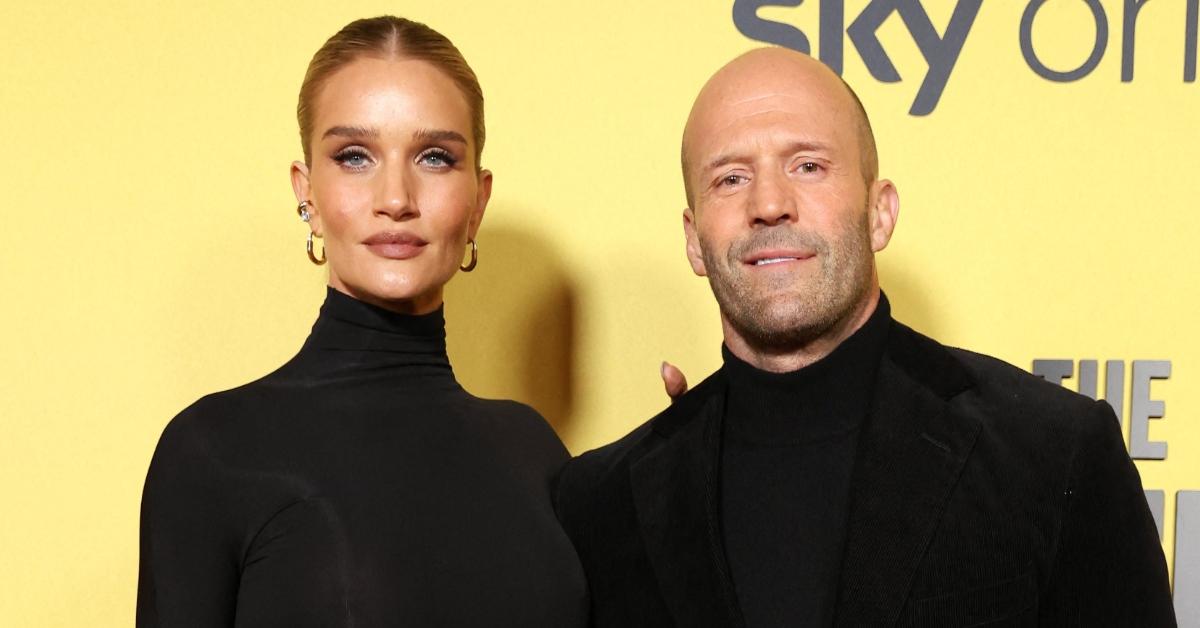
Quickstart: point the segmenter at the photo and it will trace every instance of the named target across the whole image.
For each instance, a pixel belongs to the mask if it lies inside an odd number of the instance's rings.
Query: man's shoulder
[[[976,494],[1022,495],[1026,503],[1039,503],[1051,512],[1058,512],[1059,497],[1081,471],[1094,468],[1117,469],[1130,465],[1122,443],[1119,423],[1112,409],[1106,402],[1096,401],[992,356],[964,349],[939,345],[945,369],[956,371],[958,380],[968,382],[955,393],[943,396],[945,413],[936,421],[970,426],[976,435],[963,471],[963,485]],[[914,371],[913,378],[929,377],[929,372]]]
[[[957,397],[960,393],[967,398],[983,398],[998,406],[1031,410],[1041,408],[1046,411],[1086,411],[1095,403],[1090,398],[1049,382],[999,358],[967,349],[944,345],[895,321],[891,357],[913,378],[931,387],[936,387],[947,380],[954,380],[957,387],[944,396],[951,398]]]
[[[594,486],[610,477],[627,477],[629,465],[657,443],[669,437],[676,430],[696,417],[702,407],[720,392],[723,379],[719,370],[673,401],[669,406],[616,441],[580,454],[566,464],[560,474],[560,491],[578,490],[582,486]]]
[[[621,438],[608,444],[585,452],[573,458],[566,464],[561,472],[560,484],[584,481],[593,482],[611,473],[616,469],[628,466],[631,455],[645,448],[649,440],[657,438],[654,433],[654,423],[660,417],[656,416],[637,427]]]
[[[984,439],[1008,444],[1020,450],[1040,451],[1047,448],[1068,452],[1082,433],[1102,433],[1116,424],[1115,417],[1103,404],[1057,384],[1049,382],[1001,359],[971,350],[947,346],[896,323],[895,334],[900,339],[892,345],[902,347],[893,358],[909,376],[933,389],[943,385],[943,395],[957,414],[971,417],[981,423]],[[955,382],[945,389],[945,381]],[[1101,421],[1106,415],[1113,421]]]
[[[1094,412],[1096,401],[1086,396],[1044,379],[1014,365],[992,356],[960,348],[947,348],[949,352],[962,364],[975,384],[968,397],[976,401],[978,405],[1008,414],[1020,414],[1034,420],[1041,419],[1050,421]]]

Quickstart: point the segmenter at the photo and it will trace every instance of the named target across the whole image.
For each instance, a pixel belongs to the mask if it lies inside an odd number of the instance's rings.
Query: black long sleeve
[[[176,417],[164,431],[153,458],[143,494],[138,608],[138,627],[218,626],[450,626],[584,626],[587,612],[586,587],[574,550],[554,517],[549,494],[551,477],[569,456],[548,425],[534,410],[514,402],[482,400],[467,394],[455,381],[445,354],[443,315],[399,316],[330,290],[312,333],[298,355],[273,374],[246,386],[203,398]]]

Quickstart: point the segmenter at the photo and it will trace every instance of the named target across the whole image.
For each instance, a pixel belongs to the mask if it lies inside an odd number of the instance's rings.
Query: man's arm
[[[1065,512],[1046,589],[1039,611],[1042,626],[1134,626],[1150,628],[1176,626],[1164,554],[1137,470],[1127,454],[1118,421],[1107,403],[1097,401],[1090,413],[1080,417],[1075,434],[1076,444],[1068,486],[1064,494]]]

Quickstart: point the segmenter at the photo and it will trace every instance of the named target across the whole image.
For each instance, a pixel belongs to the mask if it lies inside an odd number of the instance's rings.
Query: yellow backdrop
[[[292,2],[6,2],[0,10],[0,180],[2,303],[0,310],[0,624],[7,626],[129,626],[134,615],[139,497],[150,454],[166,421],[201,394],[240,385],[277,367],[299,348],[322,300],[325,271],[308,263],[286,171],[300,151],[293,111],[307,60],[324,39],[353,18],[391,12],[427,22],[456,41],[480,76],[487,99],[488,142],[483,160],[496,174],[495,194],[480,235],[480,270],[455,278],[447,296],[451,357],[466,388],[482,396],[516,397],[542,410],[574,453],[621,436],[666,404],[656,370],[661,359],[675,361],[696,381],[720,364],[718,315],[705,281],[692,275],[683,255],[678,139],[692,97],[714,68],[757,43],[737,30],[731,0]],[[1150,438],[1170,444],[1166,461],[1138,461],[1146,488],[1166,490],[1165,547],[1172,556],[1175,491],[1200,488],[1200,361],[1196,189],[1200,149],[1200,84],[1184,81],[1186,0],[1149,2],[1137,18],[1133,81],[1121,82],[1124,2],[1106,0],[1107,51],[1090,74],[1074,82],[1052,82],[1034,72],[1021,53],[1020,23],[1027,1],[985,1],[933,112],[919,117],[908,114],[928,66],[903,21],[894,14],[877,32],[903,80],[889,84],[873,79],[849,38],[845,40],[845,75],[873,115],[885,175],[897,182],[902,201],[899,228],[881,261],[883,281],[898,318],[945,342],[993,354],[1028,369],[1034,358],[1172,360],[1172,378],[1154,383],[1151,398],[1166,402],[1165,418],[1150,422]],[[1096,38],[1092,14],[1081,0],[1051,0],[1038,12],[1030,40],[1044,65],[1067,71],[1085,62]],[[813,0],[796,7],[764,7],[757,16],[801,29],[816,47],[821,4]],[[931,22],[942,33],[957,3],[925,0]],[[868,0],[846,0],[845,23],[850,24]]]

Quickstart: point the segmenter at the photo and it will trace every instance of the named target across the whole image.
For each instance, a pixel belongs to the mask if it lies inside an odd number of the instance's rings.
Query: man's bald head
[[[828,116],[823,116],[830,124],[847,123],[856,135],[862,176],[868,186],[878,177],[878,159],[874,136],[866,111],[853,89],[827,66],[805,54],[781,47],[764,47],[744,53],[718,70],[703,87],[695,100],[684,131],[681,149],[681,160],[685,190],[689,207],[695,208],[694,174],[689,167],[696,165],[695,144],[712,131],[713,126],[727,126],[730,118],[739,114],[730,107],[779,94],[804,93],[822,106],[831,109]]]

